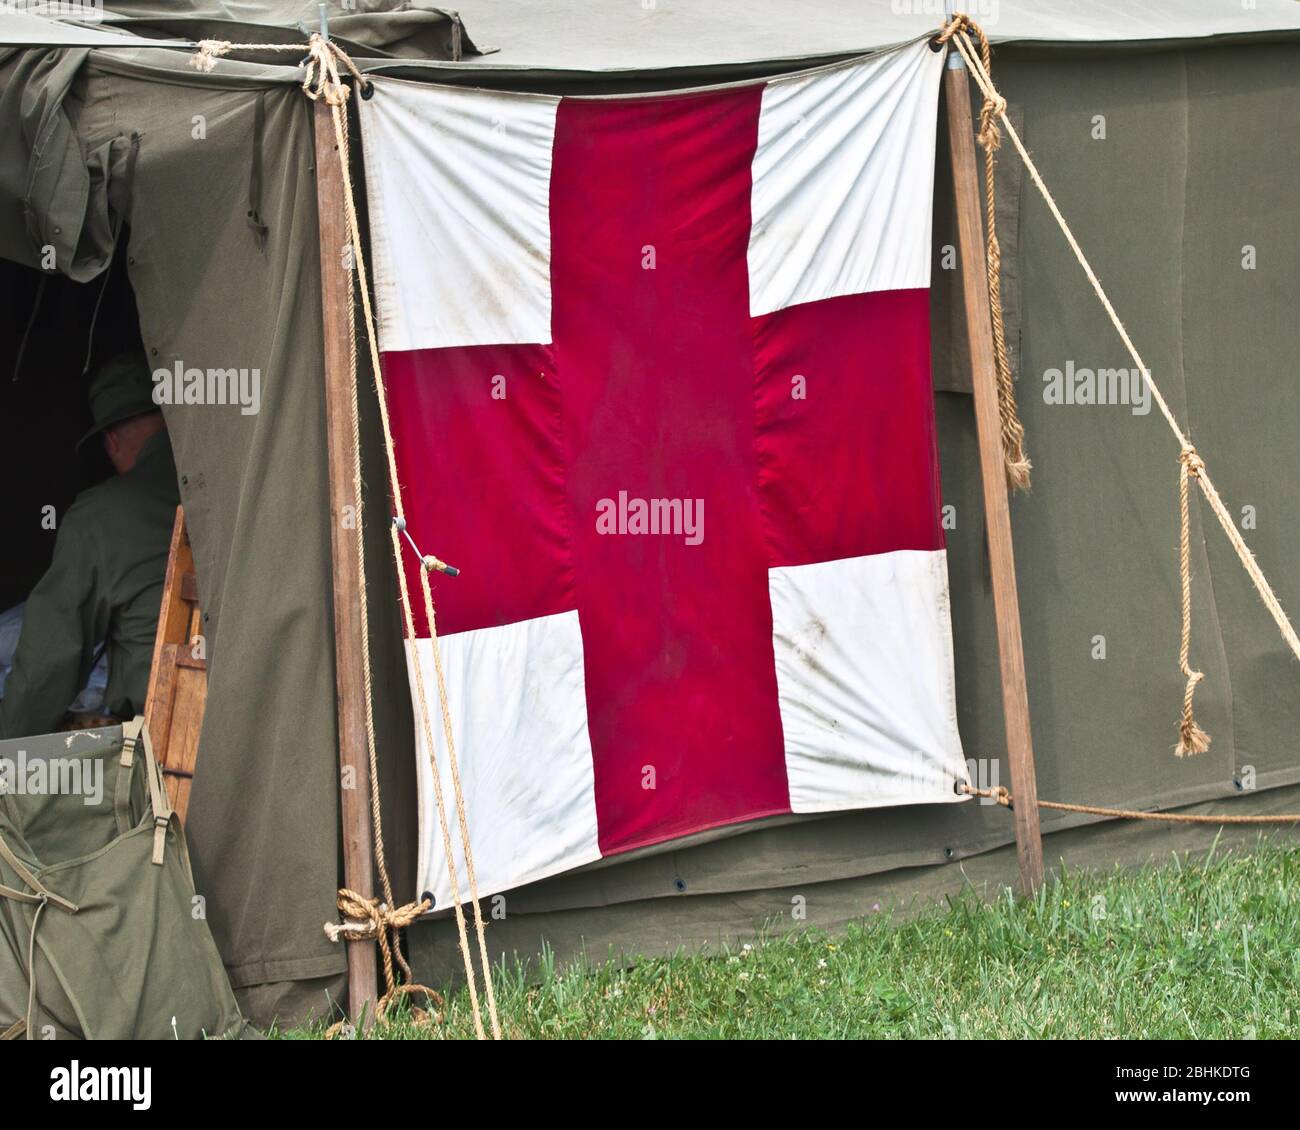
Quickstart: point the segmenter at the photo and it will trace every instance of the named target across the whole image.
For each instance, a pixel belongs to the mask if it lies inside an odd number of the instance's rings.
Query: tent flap
[[[83,152],[71,111],[73,88],[90,52],[79,48],[66,50],[36,50],[10,53],[0,67],[0,198],[20,203],[20,208],[6,209],[0,221],[0,255],[28,266],[62,273],[82,283],[97,276],[110,261],[118,227],[116,204],[120,202],[134,144],[119,132]]]

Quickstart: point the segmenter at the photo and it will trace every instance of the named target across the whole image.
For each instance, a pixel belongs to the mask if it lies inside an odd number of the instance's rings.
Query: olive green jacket
[[[0,739],[51,732],[59,727],[68,708],[87,681],[100,644],[107,644],[108,673],[104,711],[128,719],[143,711],[172,527],[179,498],[175,464],[165,431],[147,440],[133,468],[79,494],[60,522],[51,566],[32,592],[25,609],[22,631],[0,709]]]

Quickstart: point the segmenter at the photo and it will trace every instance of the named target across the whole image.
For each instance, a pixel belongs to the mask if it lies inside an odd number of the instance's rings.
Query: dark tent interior
[[[125,268],[129,233],[125,233],[108,272],[85,284],[56,273],[45,273],[0,259],[0,355],[7,363],[0,380],[0,446],[10,471],[6,488],[0,495],[0,521],[7,532],[4,569],[0,573],[0,611],[23,600],[50,564],[56,532],[45,508],[62,515],[78,492],[110,476],[111,468],[100,444],[87,442],[78,450],[77,443],[91,422],[86,398],[90,377],[98,365],[121,352],[142,349],[136,305]]]

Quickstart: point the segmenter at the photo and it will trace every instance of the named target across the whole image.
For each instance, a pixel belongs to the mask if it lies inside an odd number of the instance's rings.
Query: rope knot
[[[936,45],[943,45],[960,32],[969,32],[975,24],[966,13],[956,13],[942,25],[940,32],[934,41]]]
[[[205,39],[200,41],[190,59],[190,64],[203,73],[209,73],[215,68],[217,60],[233,52],[292,52],[305,53],[303,91],[313,101],[322,99],[330,106],[344,106],[350,97],[350,90],[343,82],[343,71],[349,73],[364,90],[370,82],[359,70],[345,51],[334,42],[313,32],[306,43],[283,44],[235,43],[227,40]]]
[[[229,41],[208,39],[199,41],[197,48],[190,58],[189,63],[202,73],[209,73],[215,68],[217,59],[226,54],[234,47],[233,43]]]
[[[1010,808],[1014,799],[1008,788],[1000,785],[988,788],[979,788],[964,783],[958,791],[970,796],[994,799],[998,805]]]
[[[1179,455],[1179,459],[1187,474],[1193,477],[1199,477],[1205,466],[1195,447],[1189,444],[1183,447]]]
[[[376,1004],[375,1019],[383,1020],[389,1007],[401,996],[421,994],[441,1008],[444,1000],[436,991],[413,982],[413,974],[400,949],[400,932],[431,908],[429,901],[424,899],[393,908],[377,897],[366,897],[351,889],[341,888],[337,893],[336,904],[340,914],[345,920],[342,924],[326,923],[324,932],[335,942],[343,938],[349,941],[376,940],[380,948],[386,987],[386,991]],[[416,1023],[428,1023],[432,1017],[424,1010],[417,1007],[411,1011]],[[340,1023],[332,1027],[328,1034],[331,1038],[344,1030],[347,1025]],[[394,961],[400,966],[404,980],[399,982],[394,971]]]

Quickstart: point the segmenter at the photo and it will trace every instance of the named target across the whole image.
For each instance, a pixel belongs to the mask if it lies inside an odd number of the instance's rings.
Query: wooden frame
[[[194,562],[182,507],[177,507],[170,544],[159,617],[144,709],[145,722],[167,787],[168,797],[181,822],[185,820],[206,703],[207,671],[205,652],[202,647],[201,618]]]
[[[1030,893],[1042,883],[1043,863],[1036,784],[1008,496],[1004,467],[981,211],[982,202],[973,135],[968,72],[960,53],[949,47],[944,82],[955,197],[964,307],[969,344],[989,555],[997,631],[1008,760],[1015,803],[1013,812],[1021,889]]]
[[[360,586],[365,582],[359,568],[356,540],[360,534],[356,521],[345,522],[345,514],[357,514],[360,500],[354,497],[354,468],[358,454],[351,427],[353,389],[348,330],[354,316],[350,272],[343,182],[330,107],[323,98],[314,103],[314,123],[324,348],[325,396],[331,523],[334,629],[340,776],[340,808],[345,886],[366,898],[373,896],[373,839],[370,806],[370,778],[365,726],[365,704],[361,652],[363,625],[360,610]],[[349,1015],[356,1019],[376,996],[377,978],[376,944],[373,940],[347,940]]]

